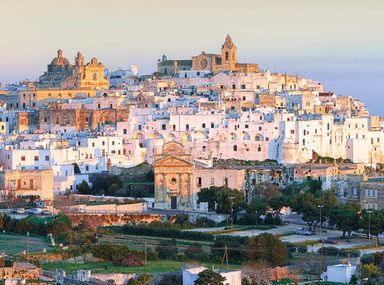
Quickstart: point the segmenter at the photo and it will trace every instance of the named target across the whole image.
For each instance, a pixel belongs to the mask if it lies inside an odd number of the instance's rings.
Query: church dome
[[[60,48],[57,52],[58,55],[52,60],[51,65],[61,66],[65,66],[70,65],[70,63],[64,56],[63,58],[62,51]]]

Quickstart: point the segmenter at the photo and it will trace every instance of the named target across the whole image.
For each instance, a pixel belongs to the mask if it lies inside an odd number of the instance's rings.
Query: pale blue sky
[[[234,0],[139,0],[0,0],[1,23],[0,28],[0,82],[7,82],[25,78],[36,79],[43,73],[58,48],[62,48],[66,57],[73,63],[76,51],[80,50],[88,59],[96,55],[109,69],[126,68],[133,63],[138,64],[141,73],[148,73],[155,70],[157,58],[164,54],[171,58],[188,58],[204,50],[208,52],[218,52],[227,32],[231,35],[237,46],[239,61],[259,63],[262,68],[269,68],[273,71],[287,72],[311,77],[324,82],[326,89],[334,90],[343,95],[352,95],[364,101],[372,112],[383,115],[384,92],[382,86],[384,82],[384,1],[378,0]]]

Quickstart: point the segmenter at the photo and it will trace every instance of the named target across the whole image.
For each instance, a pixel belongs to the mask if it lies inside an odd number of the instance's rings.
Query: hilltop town
[[[293,74],[271,72],[256,63],[238,63],[236,42],[228,34],[217,50],[177,59],[163,55],[157,62],[157,71],[152,74],[140,74],[138,66],[132,65],[130,69],[110,71],[99,59],[93,57],[88,61],[79,51],[73,61],[65,57],[64,51],[59,50],[37,81],[22,81],[12,84],[0,84],[0,231],[0,250],[3,254],[2,276],[11,284],[22,281],[52,284],[224,284],[205,281],[209,279],[226,284],[296,284],[301,281],[321,280],[348,283],[357,280],[378,282],[384,278],[380,236],[384,230],[384,118],[370,113],[360,99],[340,95],[327,88],[327,83]]]

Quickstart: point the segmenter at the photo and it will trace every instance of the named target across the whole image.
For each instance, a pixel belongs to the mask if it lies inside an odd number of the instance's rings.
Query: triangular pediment
[[[156,161],[154,164],[155,167],[193,167],[193,163],[180,158],[175,156],[167,156]]]
[[[163,155],[185,155],[186,153],[186,152],[183,146],[179,143],[172,141],[168,142],[163,145]]]

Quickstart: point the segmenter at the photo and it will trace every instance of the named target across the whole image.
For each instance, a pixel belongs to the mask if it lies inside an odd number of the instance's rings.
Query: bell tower
[[[221,66],[223,70],[230,70],[232,71],[236,69],[237,55],[237,49],[229,35],[227,35],[224,44],[222,45],[221,58]]]

